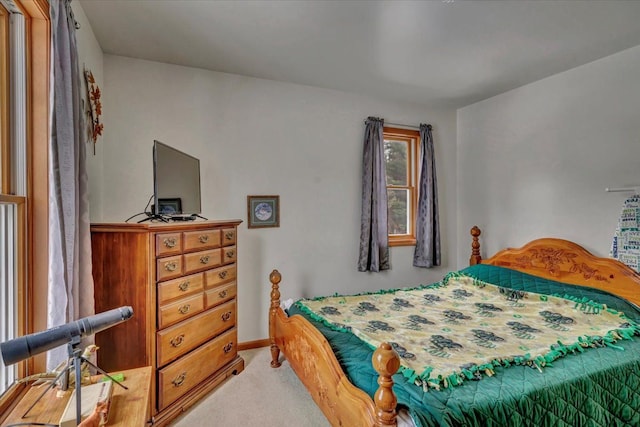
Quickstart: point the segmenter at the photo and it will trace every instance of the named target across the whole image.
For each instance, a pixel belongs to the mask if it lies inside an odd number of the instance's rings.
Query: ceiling
[[[501,1],[402,1],[366,0],[344,1],[296,0],[273,1],[169,0],[79,0],[104,53],[138,58],[254,77],[314,86],[418,103],[433,107],[458,108],[640,44],[640,1],[541,1],[537,0]]]

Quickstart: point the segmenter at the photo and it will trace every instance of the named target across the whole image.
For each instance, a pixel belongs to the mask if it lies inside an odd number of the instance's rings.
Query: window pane
[[[8,116],[8,108],[10,100],[9,95],[9,85],[8,81],[9,77],[9,38],[8,34],[9,28],[9,14],[0,1],[0,192],[8,192],[9,186],[6,167],[9,141]]]
[[[0,342],[4,342],[11,339],[15,338],[17,319],[17,314],[16,310],[17,304],[16,293],[17,295],[16,261],[15,255],[16,249],[16,239],[17,207],[13,204],[7,204],[0,202],[0,320]],[[0,359],[0,394],[4,393],[9,386],[14,382],[16,375],[16,366],[5,367]]]
[[[409,190],[403,189],[388,189],[388,229],[390,235],[404,235],[408,234],[409,226],[409,214],[410,210],[409,201]]]
[[[386,172],[387,186],[391,185],[408,186],[408,143],[404,141],[384,140],[384,150],[386,166]]]

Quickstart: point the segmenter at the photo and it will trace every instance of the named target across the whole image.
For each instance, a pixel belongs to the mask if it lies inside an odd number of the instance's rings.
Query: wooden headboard
[[[556,238],[543,238],[532,241],[520,248],[514,249],[510,248],[502,250],[484,261],[480,255],[480,246],[478,238],[482,231],[475,225],[471,230],[472,240],[472,252],[470,264],[474,265],[479,263],[506,267],[540,277],[571,284],[586,286],[607,291],[622,297],[636,305],[640,305],[640,275],[624,264],[612,258],[603,258],[595,256],[579,245],[570,241]]]

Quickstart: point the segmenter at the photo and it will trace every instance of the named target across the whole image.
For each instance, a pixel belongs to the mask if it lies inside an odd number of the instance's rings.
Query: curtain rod
[[[640,194],[640,187],[636,186],[636,187],[613,188],[605,188],[605,191],[608,192],[639,192]]]
[[[408,128],[415,129],[419,130],[420,128],[419,126],[402,124],[390,122],[386,122],[385,120],[384,124],[387,125],[391,126]],[[431,126],[430,124],[427,126]],[[365,122],[366,124],[366,119]]]

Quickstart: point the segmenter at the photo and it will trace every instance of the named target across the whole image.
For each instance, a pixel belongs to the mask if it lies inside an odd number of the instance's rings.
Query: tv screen
[[[154,193],[155,213],[168,216],[184,214],[188,215],[201,213],[200,172],[199,159],[178,150],[158,141],[154,141],[153,155],[154,161]]]

